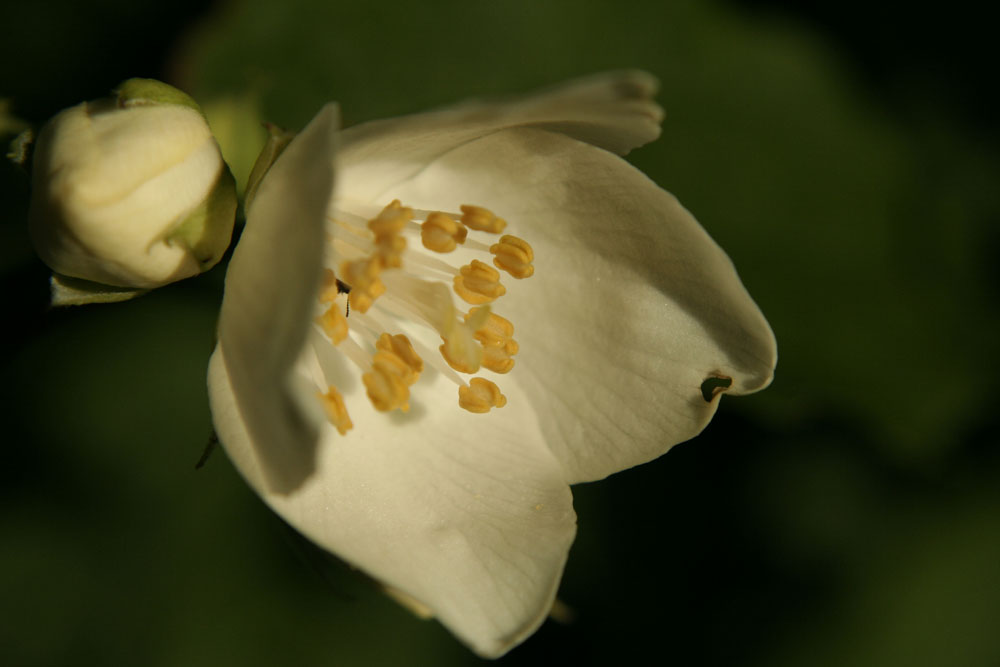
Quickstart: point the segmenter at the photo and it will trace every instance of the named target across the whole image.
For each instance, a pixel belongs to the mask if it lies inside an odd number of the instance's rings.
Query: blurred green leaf
[[[242,197],[253,165],[267,137],[257,98],[252,92],[245,92],[240,95],[225,94],[207,98],[202,107],[214,135],[220,146],[223,156],[234,176],[238,193]]]

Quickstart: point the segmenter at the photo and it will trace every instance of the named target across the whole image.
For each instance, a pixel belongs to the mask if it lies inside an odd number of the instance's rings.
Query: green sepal
[[[128,108],[138,106],[149,106],[176,105],[190,108],[205,116],[201,108],[194,99],[182,91],[158,80],[142,78],[131,78],[121,83],[113,92],[116,97],[117,105],[122,108]]]
[[[267,172],[295,136],[294,132],[287,131],[271,123],[265,123],[265,127],[268,131],[268,139],[257,158],[249,176],[245,192],[244,203],[244,211],[248,212],[257,189]]]
[[[56,307],[83,305],[95,303],[109,303],[125,301],[142,295],[151,290],[113,286],[78,278],[53,273],[50,279],[51,306]]]
[[[237,206],[237,198],[235,180],[227,167],[220,172],[218,181],[200,206],[195,209],[176,227],[166,237],[169,242],[181,244],[189,249],[203,271],[213,267],[222,257],[230,244]]]

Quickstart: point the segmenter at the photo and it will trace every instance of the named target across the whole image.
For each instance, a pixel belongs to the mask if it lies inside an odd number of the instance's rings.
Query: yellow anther
[[[368,221],[368,226],[375,236],[375,251],[374,256],[379,263],[381,268],[400,268],[402,264],[402,254],[406,245],[405,239],[399,235],[413,216],[412,209],[402,206],[399,200],[394,200],[375,217]]]
[[[328,419],[341,435],[346,435],[347,431],[353,428],[353,424],[349,417],[343,398],[339,392],[335,387],[330,386],[325,394],[321,393],[317,393]]]
[[[466,227],[449,216],[440,212],[432,212],[421,225],[421,239],[424,247],[435,252],[444,253],[453,251],[457,245],[465,241],[468,231]]]
[[[475,230],[498,234],[503,231],[507,223],[503,219],[499,218],[487,209],[481,207],[469,205],[462,205],[460,208],[463,214],[461,222],[466,226]]]
[[[506,289],[499,281],[500,273],[493,268],[478,260],[473,260],[470,264],[462,267],[459,276],[454,277],[454,290],[463,300],[473,305],[479,305],[491,302],[498,298],[506,293]]]
[[[381,351],[377,351],[373,358],[371,371],[362,375],[362,380],[367,390],[367,395],[376,409],[380,411],[389,411],[398,408],[405,412],[408,411],[409,387],[415,377],[413,370],[401,359],[394,354]]]
[[[394,353],[381,350],[377,350],[372,361],[373,369],[386,374],[392,375],[399,378],[406,386],[412,385],[418,378],[417,372],[403,359]]]
[[[491,246],[490,251],[495,256],[493,262],[495,266],[507,272],[515,278],[521,279],[533,276],[534,268],[531,263],[534,257],[533,251],[530,245],[521,238],[510,235],[503,235],[499,242]]]
[[[465,373],[474,373],[479,370],[482,361],[483,347],[475,338],[475,332],[488,318],[490,311],[489,306],[483,306],[466,316],[466,322],[459,322],[453,319],[449,323],[446,331],[442,333],[443,344],[439,349],[446,362],[455,370]]]
[[[517,350],[517,345],[514,341],[510,341],[511,346],[484,346],[483,351],[482,366],[494,372],[502,374],[510,372],[514,368],[515,360],[511,357]]]
[[[383,333],[376,343],[376,349],[394,355],[404,362],[417,376],[423,369],[423,362],[414,349],[412,344],[408,338],[402,334],[393,335],[391,336],[387,333]]]
[[[348,336],[348,322],[346,317],[341,308],[337,305],[333,305],[321,316],[316,319],[317,322],[335,345],[343,341]]]
[[[409,387],[416,382],[423,367],[423,362],[416,353],[408,338],[401,334],[391,336],[387,333],[383,333],[376,343],[376,351],[372,361],[372,370],[362,376],[369,397],[376,409],[380,411],[388,411],[398,408],[405,412],[408,411]]]
[[[490,312],[484,317],[481,311],[486,307],[472,308],[465,316],[466,323],[474,322],[471,326],[476,326],[473,337],[483,345],[482,366],[497,373],[506,373],[513,369],[514,363],[512,356],[518,352],[519,346],[512,338],[514,331],[513,324],[508,320],[494,313]]]
[[[381,263],[376,259],[365,259],[343,262],[340,272],[345,282],[351,286],[349,300],[351,307],[362,313],[366,313],[374,301],[386,291],[385,286],[378,277],[381,270]]]
[[[378,296],[385,291],[384,286],[379,282],[376,287],[381,286],[381,291],[375,292],[369,292],[353,290],[349,296],[349,303],[351,308],[361,313],[366,313],[371,307]]]
[[[439,348],[440,353],[450,367],[459,372],[471,374],[477,372],[482,364],[483,348],[475,340],[468,336],[454,335],[444,339],[444,343]]]
[[[475,332],[487,325],[490,319],[492,312],[490,305],[484,305],[472,309],[464,315],[464,321],[471,331]]]
[[[377,280],[381,270],[381,266],[378,262],[371,259],[359,259],[361,260],[346,261],[341,264],[340,271],[344,281],[351,286],[352,293],[355,289],[365,290],[372,282]]]
[[[402,254],[406,246],[406,240],[401,236],[386,235],[377,238],[375,256],[380,263],[382,268],[400,268],[402,265]]]
[[[388,205],[374,218],[368,221],[368,228],[374,233],[377,239],[386,236],[393,236],[399,234],[405,227],[408,221],[413,218],[413,212],[411,208],[403,207],[398,199],[393,201]]]
[[[500,408],[506,405],[507,399],[500,391],[496,384],[483,378],[476,377],[471,379],[469,386],[459,386],[459,404],[463,409],[475,413],[487,413],[494,407]]]
[[[514,327],[510,321],[495,313],[491,312],[475,330],[475,338],[485,345],[502,346],[513,337]],[[463,317],[467,323],[475,318],[476,322],[480,320],[482,307],[472,309]]]

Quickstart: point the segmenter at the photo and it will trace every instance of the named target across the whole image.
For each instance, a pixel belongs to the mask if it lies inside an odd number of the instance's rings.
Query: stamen
[[[484,306],[470,313],[462,323],[453,319],[448,330],[441,335],[445,343],[438,348],[443,358],[454,369],[460,372],[469,374],[477,372],[482,364],[483,354],[483,346],[476,340],[475,331],[484,325],[490,314],[489,306]]]
[[[337,345],[347,338],[349,329],[346,316],[338,305],[333,305],[321,316],[315,319],[329,338],[330,338],[334,345]]]
[[[483,348],[474,338],[470,329],[463,325],[457,325],[449,337],[442,337],[444,342],[439,348],[441,355],[450,366],[457,371],[470,374],[477,372],[482,364]]]
[[[482,207],[467,205],[461,205],[460,208],[463,214],[461,222],[466,226],[474,230],[500,234],[506,226],[507,222],[496,216],[490,211]]]
[[[352,223],[349,219],[344,219],[344,214],[338,212],[338,217],[331,220],[340,229],[349,233],[354,237],[361,239],[370,239],[369,231],[363,226]],[[351,216],[352,219],[358,216]],[[363,223],[365,222],[362,218]]]
[[[364,230],[371,215],[366,216],[338,207],[332,213],[327,215],[327,220],[341,226],[362,231]]]
[[[383,333],[376,343],[376,349],[393,354],[399,358],[418,376],[423,370],[423,361],[417,354],[411,342],[405,335],[401,334],[391,336],[387,333]]]
[[[394,285],[389,283],[389,292],[379,303],[379,308],[400,319],[418,322],[441,333],[448,334],[453,330],[455,316],[447,288],[440,283],[430,283],[423,281],[410,281],[420,283],[430,288],[430,293],[443,293],[446,303],[447,319],[440,319],[441,325],[436,325],[415,307],[412,299],[399,297],[393,293]],[[443,376],[458,386],[465,385],[465,380],[448,365],[432,348],[425,345],[418,340],[414,341],[406,340],[413,349],[413,356],[419,359],[419,364],[414,360],[412,365],[419,371],[424,359]],[[379,349],[382,332],[390,328],[369,313],[356,316],[352,323],[362,325],[351,329],[356,332],[359,328],[366,330],[372,338],[377,334],[380,338],[374,345]],[[352,343],[361,354],[362,363],[358,364],[363,371],[367,370],[369,363],[367,357],[352,339],[348,339],[339,349],[344,352]],[[404,359],[407,355],[397,351]]]
[[[508,320],[491,312],[487,318],[481,318],[480,312],[484,307],[472,309],[465,317],[466,322],[481,320],[481,324],[476,325],[474,336],[483,346],[482,366],[492,371],[503,374],[509,372],[513,369],[515,361],[512,357],[518,352],[519,346],[513,338],[514,328],[512,323]]]
[[[519,348],[511,321],[491,312],[489,304],[507,293],[497,268],[520,280],[534,273],[532,247],[519,237],[504,234],[492,245],[469,238],[469,229],[500,235],[507,223],[484,207],[461,205],[461,214],[424,210],[416,211],[395,200],[380,210],[361,204],[342,210],[343,201],[330,214],[327,238],[340,262],[339,271],[324,269],[319,298],[316,341],[327,339],[361,371],[362,383],[374,408],[383,412],[409,409],[410,389],[418,380],[426,362],[459,386],[459,407],[480,415],[508,402],[495,383],[477,376],[466,381],[460,374],[476,374],[482,367],[499,374],[511,372]],[[333,386],[320,396],[332,424],[342,433],[353,427],[340,394]],[[456,270],[456,265],[432,254],[453,252],[461,244],[465,253],[492,253],[494,266],[476,259]],[[440,357],[434,354],[427,330],[412,329],[416,325],[432,328],[441,338]],[[455,308],[451,290],[473,307],[462,318]],[[422,247],[408,249],[407,238],[419,234]],[[345,293],[352,318],[348,321],[340,295]],[[401,326],[417,343],[402,333],[392,335],[386,332]],[[329,381],[319,376],[315,379],[321,388]],[[378,308],[368,313],[378,299]]]
[[[423,246],[437,253],[445,253],[453,251],[457,246],[465,241],[468,231],[466,227],[449,216],[440,212],[431,212],[421,226],[421,238]]]
[[[412,275],[417,276],[417,275],[431,277],[435,280],[449,280],[455,275],[456,271],[455,266],[450,263],[433,256],[421,253],[408,253],[406,258],[408,270]]]
[[[372,370],[362,375],[362,380],[367,390],[367,395],[376,409],[385,412],[398,408],[405,412],[409,409],[408,401],[409,395],[409,390],[404,378],[410,370],[405,363],[389,354],[381,351],[375,354],[372,363]]]
[[[393,236],[399,234],[413,216],[413,210],[407,207],[403,207],[397,198],[388,205],[374,218],[368,222],[368,227],[375,235],[377,239],[384,236]]]
[[[354,427],[350,419],[342,396],[335,387],[329,386],[326,393],[320,392],[317,394],[326,413],[328,419],[341,435],[346,435],[347,431]]]
[[[511,371],[515,365],[515,361],[512,357],[518,349],[516,343],[511,341],[512,345],[500,347],[496,346],[484,346],[481,365],[491,371],[501,374],[505,374]]]
[[[367,371],[370,366],[370,354],[363,349],[353,337],[349,335],[342,341],[336,345],[336,350],[342,354],[358,369],[362,372]],[[352,326],[352,330],[356,332],[356,328]],[[352,317],[352,321],[356,318]]]
[[[383,332],[376,344],[376,352],[372,361],[372,370],[361,377],[367,389],[367,393],[375,408],[380,411],[389,411],[398,408],[405,412],[409,410],[408,400],[409,396],[409,387],[416,382],[423,367],[423,362],[416,354],[408,338],[401,334],[393,336]]]
[[[534,268],[531,263],[534,257],[533,251],[530,245],[518,237],[510,235],[504,235],[497,244],[491,246],[490,251],[495,257],[493,262],[496,267],[505,271],[515,278],[521,279],[533,276]]]
[[[375,251],[375,246],[369,236],[363,239],[346,239],[342,235],[331,240],[336,256],[344,261],[366,259]]]
[[[406,247],[406,240],[401,236],[396,235],[392,236],[387,235],[377,239],[376,246],[376,256],[380,262],[383,268],[402,268],[402,254]]]
[[[393,201],[387,206],[375,217],[368,222],[368,226],[375,236],[376,255],[380,261],[382,268],[400,268],[402,264],[402,253],[406,246],[406,240],[399,235],[413,216],[413,210],[407,207],[403,207],[398,199]]]
[[[488,413],[493,407],[501,408],[506,405],[507,399],[500,391],[496,384],[483,378],[475,377],[470,380],[470,385],[459,387],[459,406],[466,410],[478,414]]]
[[[397,272],[386,272],[386,282],[390,289],[384,303],[384,308],[395,315],[410,318],[425,323],[442,336],[446,335],[451,331],[452,323],[455,319],[455,310],[449,290],[443,282],[435,282],[402,276]]]
[[[375,258],[369,259],[349,261],[342,263],[340,272],[343,277],[344,282],[351,285],[351,290],[349,296],[350,305],[359,312],[364,313],[370,308],[374,301],[386,291],[385,286],[379,278],[381,270],[381,263]]]
[[[514,327],[510,321],[488,310],[488,307],[477,307],[470,310],[464,317],[465,322],[472,322],[476,325],[475,336],[482,344],[499,346],[504,344],[513,337]],[[483,317],[482,313],[486,309],[488,317]]]
[[[506,289],[499,281],[500,273],[493,268],[478,260],[473,260],[470,264],[462,267],[459,276],[454,277],[454,291],[469,304],[478,305],[489,303],[502,296],[506,293]]]

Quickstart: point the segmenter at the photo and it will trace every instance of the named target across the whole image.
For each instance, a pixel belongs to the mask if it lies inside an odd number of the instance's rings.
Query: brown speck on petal
[[[731,386],[733,382],[732,378],[725,376],[718,375],[708,377],[702,382],[701,387],[702,396],[706,402],[710,402],[717,396],[723,392]]]

